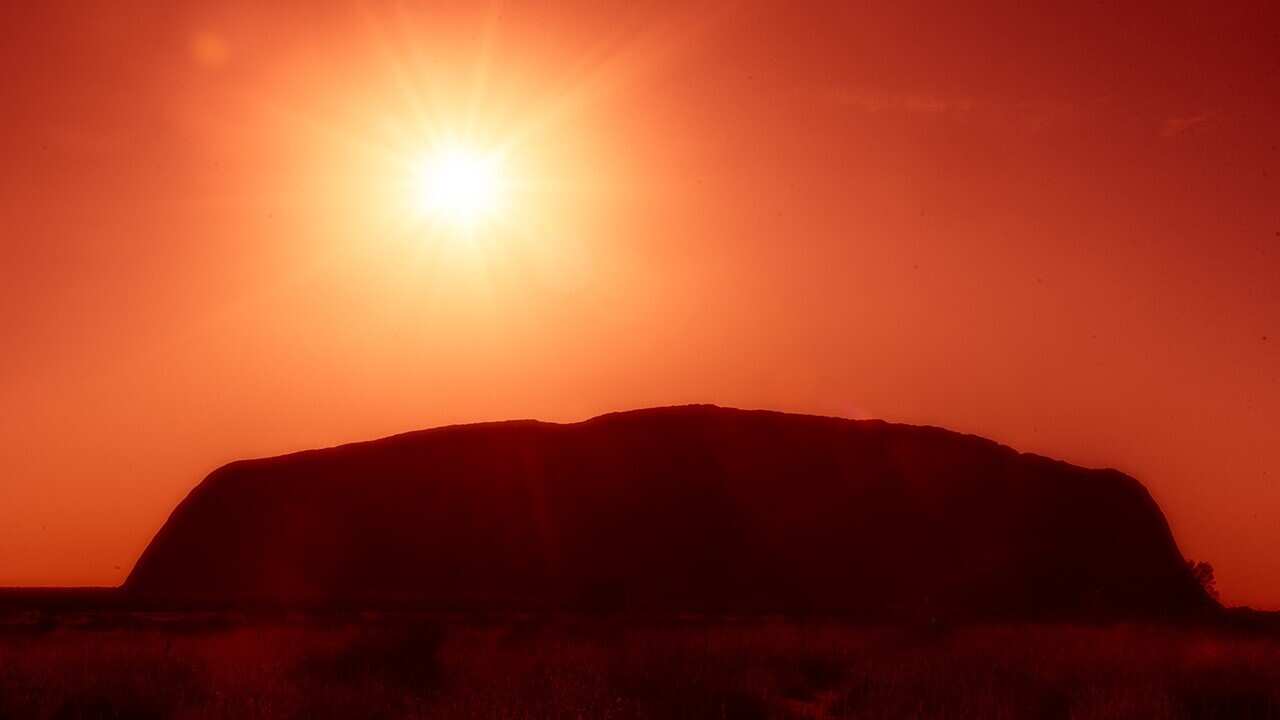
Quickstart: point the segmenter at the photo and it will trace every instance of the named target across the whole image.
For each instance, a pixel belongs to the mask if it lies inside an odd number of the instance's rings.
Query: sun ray
[[[472,73],[473,79],[465,120],[466,124],[465,131],[469,134],[476,131],[476,125],[489,83],[494,44],[498,29],[498,22],[501,6],[500,0],[490,0],[477,53],[476,63]]]

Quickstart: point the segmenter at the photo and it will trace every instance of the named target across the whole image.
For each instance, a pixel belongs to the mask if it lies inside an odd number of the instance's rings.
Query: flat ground
[[[338,615],[195,613],[176,614],[23,609],[0,616],[0,718],[655,718],[1280,718],[1280,636],[1149,626],[1002,625],[957,628],[868,626],[814,619],[748,618],[620,619],[528,616],[480,617],[369,613]]]

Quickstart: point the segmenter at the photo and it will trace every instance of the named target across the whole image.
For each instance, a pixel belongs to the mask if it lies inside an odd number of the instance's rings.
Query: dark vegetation
[[[1206,595],[1217,601],[1219,598],[1219,593],[1216,586],[1216,580],[1214,568],[1210,563],[1202,561],[1199,562],[1188,560],[1187,563],[1191,573]]]
[[[574,615],[434,615],[383,613],[144,613],[112,611],[9,611],[0,620],[0,718],[974,718],[1280,718],[1280,635],[1207,626],[1014,624],[954,627],[865,625],[831,619],[762,617],[617,618]]]

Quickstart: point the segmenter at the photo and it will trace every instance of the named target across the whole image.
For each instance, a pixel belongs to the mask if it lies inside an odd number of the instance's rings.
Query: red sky
[[[1176,2],[1157,10],[1119,10],[1100,3],[1049,11],[1009,1],[956,11],[953,3],[650,4],[573,1],[416,8],[411,4],[176,3],[90,11],[87,3],[12,4],[1,12],[0,159],[0,584],[118,583],[173,505],[219,463],[454,422],[525,417],[569,421],[616,409],[694,401],[944,425],[1085,465],[1118,467],[1144,480],[1168,515],[1185,554],[1215,564],[1226,602],[1280,607],[1280,307],[1280,5]],[[505,215],[462,242],[407,216],[405,167],[441,132],[508,149],[515,194]]]

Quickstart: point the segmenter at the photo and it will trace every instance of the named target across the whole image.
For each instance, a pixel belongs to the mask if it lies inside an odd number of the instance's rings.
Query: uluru
[[[1141,483],[1117,471],[1081,468],[940,428],[707,406],[682,406],[614,413],[567,425],[525,420],[444,427],[326,449],[228,464],[210,474],[174,511],[128,576],[124,590],[136,598],[168,603],[369,606],[403,604],[440,609],[542,609],[668,611],[813,611],[884,617],[1011,618],[1188,616],[1216,606],[1188,569],[1160,510]]]

